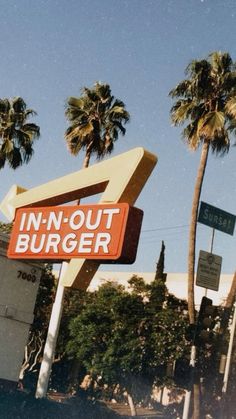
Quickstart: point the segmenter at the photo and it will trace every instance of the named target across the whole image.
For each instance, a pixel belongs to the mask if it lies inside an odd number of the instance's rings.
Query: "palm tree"
[[[12,99],[0,99],[0,169],[4,168],[6,161],[11,168],[15,169],[24,163],[28,163],[33,154],[33,141],[38,138],[40,134],[40,128],[35,124],[27,122],[29,117],[36,114],[32,109],[27,109],[24,100],[20,97],[16,97]]]
[[[208,158],[209,150],[216,154],[221,156],[229,151],[230,143],[230,132],[235,134],[236,122],[236,76],[235,65],[228,53],[213,52],[206,59],[198,61],[192,61],[186,69],[187,78],[179,83],[169,94],[176,100],[171,109],[171,118],[175,126],[176,125],[186,124],[183,130],[182,134],[188,145],[191,150],[195,150],[201,145],[201,156],[196,180],[192,205],[191,219],[189,237],[188,270],[188,306],[190,323],[194,323],[195,318],[194,291],[194,282],[195,252],[197,217],[201,191],[203,181]]]
[[[69,97],[67,101],[66,116],[68,120],[71,124],[66,131],[65,137],[69,151],[74,155],[77,155],[81,149],[85,149],[85,158],[83,164],[84,168],[88,167],[91,155],[95,154],[98,159],[102,158],[113,151],[114,143],[118,138],[119,134],[124,135],[126,131],[124,125],[129,121],[130,116],[125,107],[124,103],[120,100],[116,99],[112,96],[110,86],[99,82],[96,82],[93,88],[83,88],[81,97]]]
[[[126,131],[123,125],[130,121],[130,116],[128,112],[125,108],[124,102],[115,98],[111,93],[110,85],[96,82],[92,88],[83,87],[82,92],[82,96],[78,97],[69,97],[67,101],[67,107],[65,113],[68,120],[71,124],[66,130],[65,137],[68,149],[71,154],[76,156],[81,150],[85,150],[85,157],[83,163],[83,169],[89,166],[91,155],[95,155],[97,159],[103,159],[107,154],[111,154],[114,148],[114,143],[118,138],[120,134],[125,135]],[[76,386],[79,364],[76,359],[72,366],[71,383],[71,388]],[[76,204],[80,204],[79,200]]]

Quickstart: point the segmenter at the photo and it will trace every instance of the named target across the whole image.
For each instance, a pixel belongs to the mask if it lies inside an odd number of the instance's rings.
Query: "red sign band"
[[[8,257],[14,259],[49,259],[56,261],[74,258],[96,259],[109,262],[114,261],[121,263],[133,263],[136,256],[139,236],[142,222],[143,212],[137,208],[131,207],[125,203],[120,204],[105,204],[74,206],[64,206],[29,208],[21,208],[17,210],[8,250]]]

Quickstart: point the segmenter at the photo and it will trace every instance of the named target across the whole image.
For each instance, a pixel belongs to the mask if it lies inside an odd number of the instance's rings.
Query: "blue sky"
[[[41,137],[35,146],[35,155],[29,164],[14,171],[7,168],[1,171],[0,201],[5,195],[13,183],[29,188],[80,169],[83,156],[73,158],[67,151],[64,139],[64,132],[67,126],[64,114],[66,97],[79,95],[82,86],[92,86],[95,80],[110,83],[114,95],[124,101],[131,116],[126,136],[119,139],[115,147],[114,156],[137,146],[142,146],[158,156],[159,162],[137,202],[137,206],[143,209],[145,214],[137,259],[133,266],[118,266],[116,270],[153,271],[159,255],[162,239],[166,246],[166,259],[165,268],[167,272],[186,272],[187,266],[188,227],[194,183],[199,161],[200,152],[191,153],[182,142],[179,129],[171,126],[169,114],[172,103],[167,93],[184,77],[184,70],[191,59],[202,59],[215,50],[228,51],[235,61],[236,4],[233,0],[43,0],[0,0],[1,53],[0,78],[0,97],[22,96],[29,107],[35,109],[39,115],[33,120],[41,126]],[[236,148],[232,147],[228,155],[221,158],[210,156],[202,193],[202,200],[231,213],[236,214]],[[223,272],[232,273],[235,268],[236,238],[220,232],[216,232],[213,252],[223,257]],[[198,224],[197,256],[200,249],[209,251],[212,229]]]

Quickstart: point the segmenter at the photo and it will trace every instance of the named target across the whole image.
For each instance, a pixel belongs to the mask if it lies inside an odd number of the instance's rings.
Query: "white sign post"
[[[221,270],[222,261],[222,257],[205,251],[200,250],[199,254],[198,267],[197,272],[196,285],[209,289],[216,291],[218,291],[219,287],[219,283]]]

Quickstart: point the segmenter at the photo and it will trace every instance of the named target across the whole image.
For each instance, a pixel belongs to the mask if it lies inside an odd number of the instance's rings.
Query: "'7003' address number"
[[[37,279],[36,275],[33,273],[29,273],[19,270],[17,272],[17,278],[25,280],[30,282],[35,283]]]

